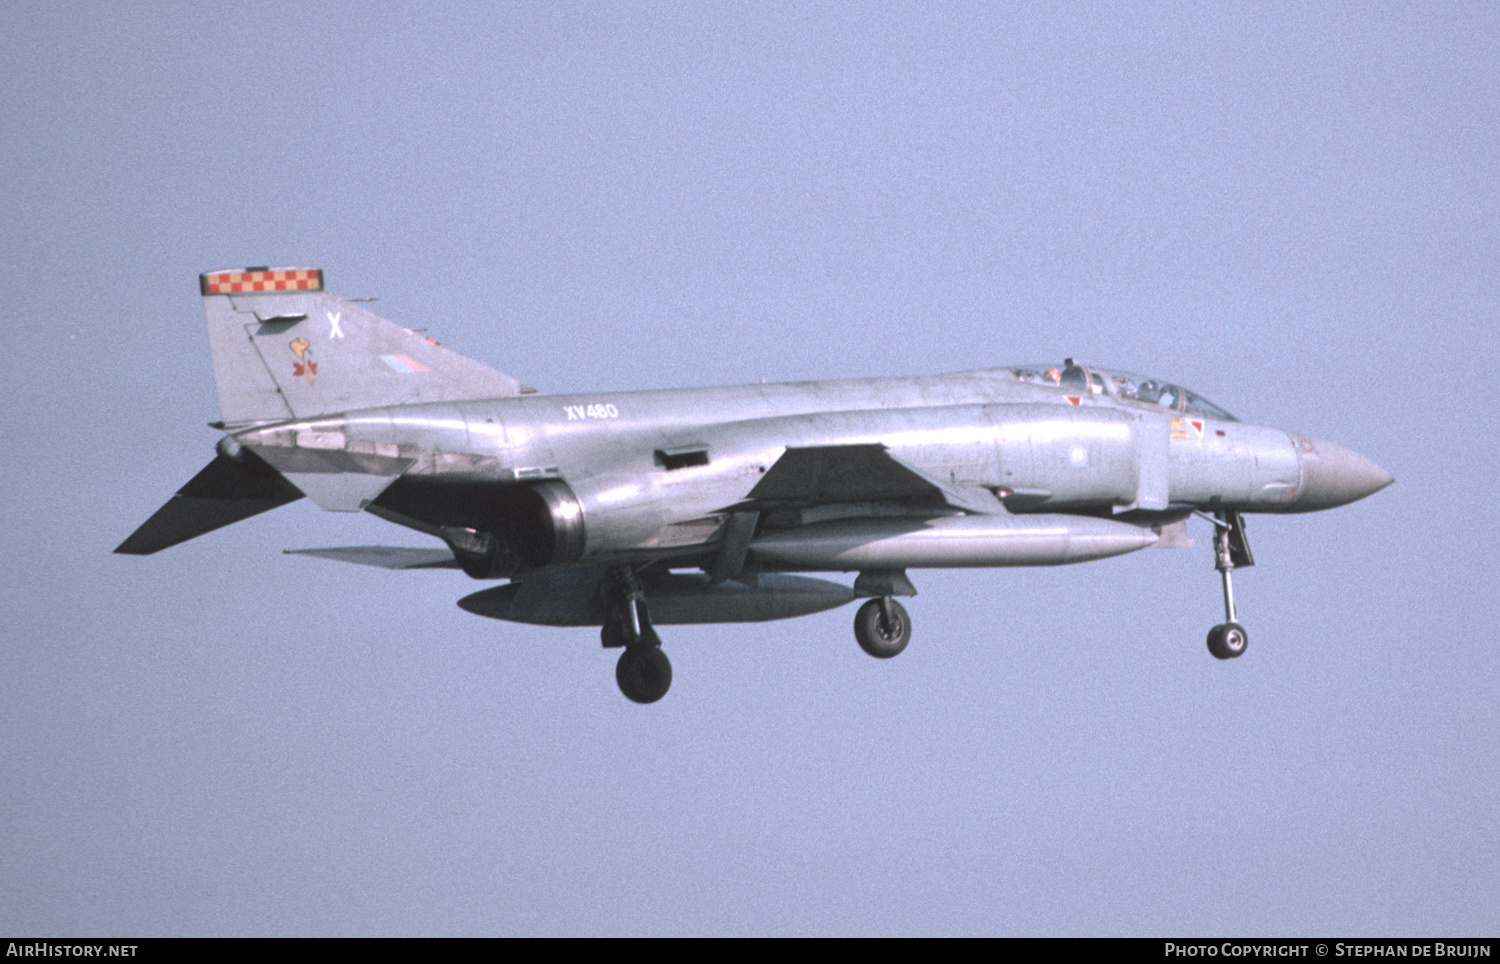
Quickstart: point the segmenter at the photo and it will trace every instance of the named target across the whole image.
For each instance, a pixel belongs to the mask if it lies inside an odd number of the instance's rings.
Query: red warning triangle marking
[[[1077,406],[1081,405],[1081,396],[1077,396],[1069,395],[1070,396],[1065,396],[1072,405]]]
[[[1204,425],[1204,421],[1191,418],[1190,423],[1199,435],[1203,435]]]

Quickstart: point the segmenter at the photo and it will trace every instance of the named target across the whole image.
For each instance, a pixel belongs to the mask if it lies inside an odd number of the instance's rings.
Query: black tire
[[[1236,623],[1229,623],[1216,626],[1208,633],[1207,645],[1211,654],[1218,659],[1225,660],[1240,657],[1245,651],[1248,644],[1248,635],[1243,626]]]
[[[912,626],[909,615],[903,606],[894,600],[889,603],[893,618],[892,624],[887,624],[881,600],[872,598],[860,607],[856,615],[854,625],[856,639],[863,650],[871,656],[882,659],[889,659],[899,654],[905,649],[911,638]]]
[[[630,646],[625,649],[617,663],[616,676],[620,690],[628,699],[641,704],[649,704],[660,700],[669,689],[672,678],[671,664],[664,652],[656,646]]]

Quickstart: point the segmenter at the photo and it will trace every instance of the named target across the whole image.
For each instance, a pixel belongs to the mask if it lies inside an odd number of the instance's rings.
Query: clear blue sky
[[[5,344],[0,519],[7,561],[0,593],[0,932],[15,934],[1165,934],[1492,935],[1500,928],[1500,787],[1495,395],[1500,234],[1500,17],[1492,4],[1139,5],[87,4],[9,3],[0,35],[0,316]],[[1221,607],[1204,525],[1197,546],[1054,570],[916,573],[915,639],[899,660],[871,661],[853,644],[850,609],[763,627],[672,627],[673,692],[647,709],[621,698],[596,633],[487,622],[453,605],[475,585],[457,572],[388,573],[279,554],[282,548],[421,541],[373,518],[325,515],[304,501],[145,560],[109,551],[211,458],[217,409],[196,273],[249,264],[318,265],[332,288],[546,391],[927,373],[1072,356],[1182,382],[1249,421],[1312,433],[1369,455],[1398,481],[1364,503],[1309,517],[1252,519],[1256,567],[1236,580],[1250,653],[1220,665],[1203,646]]]

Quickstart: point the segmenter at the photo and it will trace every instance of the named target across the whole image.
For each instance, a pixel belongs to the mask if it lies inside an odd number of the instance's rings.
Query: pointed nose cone
[[[1294,504],[1298,511],[1313,511],[1340,506],[1359,500],[1390,485],[1394,480],[1392,476],[1369,459],[1339,445],[1307,436],[1291,435],[1292,440],[1297,449],[1301,478]]]

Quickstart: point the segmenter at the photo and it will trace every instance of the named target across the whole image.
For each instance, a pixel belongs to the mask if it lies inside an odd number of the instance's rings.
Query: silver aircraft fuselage
[[[400,478],[406,487],[485,486],[563,479],[579,500],[585,537],[579,561],[678,554],[713,543],[727,508],[739,503],[789,447],[883,445],[896,459],[939,481],[994,491],[1013,514],[1104,512],[1114,516],[1169,511],[1168,507],[1282,513],[1324,509],[1354,501],[1389,482],[1383,470],[1341,446],[1276,429],[1185,414],[1156,405],[1018,382],[1010,368],[937,376],[512,398],[377,408],[251,430],[235,439],[278,464],[277,449],[391,451],[413,461]],[[1154,477],[1160,482],[1155,502],[1141,498]]]

